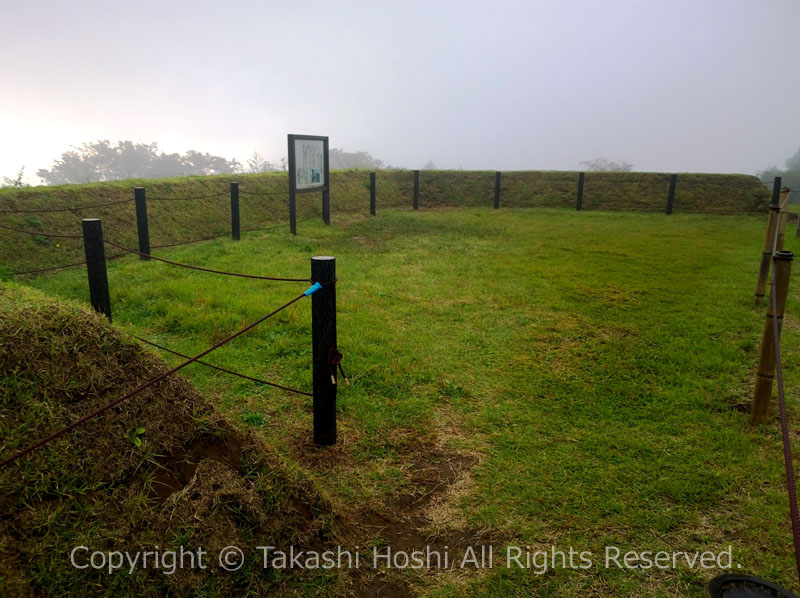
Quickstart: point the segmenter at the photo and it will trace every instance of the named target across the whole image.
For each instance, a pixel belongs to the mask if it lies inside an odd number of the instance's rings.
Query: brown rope
[[[229,194],[225,193],[219,193],[213,195],[190,197],[146,197],[146,200],[151,201],[189,201],[200,200],[219,197],[226,196]]]
[[[206,272],[217,274],[244,278],[276,281],[299,282],[309,282],[310,278],[289,278],[273,277],[235,273],[210,269],[192,265],[184,264],[168,260],[127,248],[108,240],[103,239],[103,242],[124,251],[126,251],[161,262],[180,267]]]
[[[9,275],[19,276],[39,273],[85,265],[87,261],[82,261],[74,263],[40,269],[18,272],[10,272]],[[128,252],[124,252],[110,256],[108,255],[106,259],[110,261],[124,256],[128,254]]]
[[[0,225],[0,228],[6,229],[15,232],[26,234],[34,235],[38,235],[44,237],[63,238],[80,239],[84,238],[80,235],[70,235],[60,234],[29,231],[8,226],[4,225]]]
[[[243,232],[257,232],[273,230],[284,227],[289,226],[289,221],[275,226],[260,228],[246,228],[240,230]],[[296,225],[320,217],[319,215],[315,215],[304,219],[296,221]]]
[[[253,328],[303,298],[306,294],[302,293],[280,307],[215,344],[211,347],[173,368],[145,382],[133,390],[126,393],[116,399],[41,440],[19,451],[13,455],[0,462],[0,468],[3,468],[21,457],[61,436],[87,422],[148,388],[196,361]]]
[[[265,192],[255,192],[243,190],[239,189],[239,193],[247,195],[259,195],[263,196],[284,195],[288,195],[290,191],[286,190],[285,191]]]
[[[783,446],[787,488],[790,511],[790,516],[798,577],[800,580],[800,513],[798,513],[798,505],[789,434],[783,380],[783,374],[779,338],[776,284],[774,258],[773,252],[773,266],[771,272],[771,299],[773,316],[773,341],[776,364],[776,371],[778,386],[780,420],[782,441]]]
[[[107,203],[63,208],[41,209],[28,210],[22,209],[6,209],[0,210],[0,213],[41,213],[64,212],[70,212],[96,208],[111,206],[129,202],[134,200],[131,198]]]
[[[151,245],[151,249],[157,249],[174,247],[197,243],[212,240],[226,236],[224,233],[222,234],[216,235],[193,240],[171,243],[167,244]]]
[[[281,389],[290,392],[307,396],[313,396],[313,394],[300,390],[294,389],[271,382],[259,379],[206,362],[199,359],[195,362],[217,370],[232,375],[248,380]],[[132,335],[138,340],[144,343],[177,356],[184,358],[191,358],[189,356],[173,350],[138,336]]]

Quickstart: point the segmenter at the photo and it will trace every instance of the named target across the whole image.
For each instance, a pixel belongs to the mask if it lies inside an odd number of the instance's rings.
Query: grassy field
[[[666,570],[605,568],[605,546],[641,551],[720,551],[732,547],[732,570],[766,577],[797,591],[777,422],[753,430],[747,415],[764,313],[751,304],[765,220],[754,216],[672,215],[591,211],[469,208],[420,212],[384,210],[379,217],[339,216],[329,228],[311,220],[294,239],[283,230],[251,234],[239,243],[222,239],[155,253],[175,260],[225,270],[280,276],[308,276],[311,255],[336,255],[339,344],[352,385],[339,388],[339,445],[321,450],[312,446],[310,400],[193,365],[185,374],[240,430],[254,432],[309,481],[342,522],[342,542],[403,547],[447,544],[454,555],[469,545],[493,544],[500,555],[506,545],[591,553],[592,567],[505,568],[505,560],[490,570],[368,572],[358,581],[365,595],[381,589],[435,596],[701,596],[703,584],[722,571],[681,565]],[[296,295],[304,285],[223,278],[127,257],[108,265],[115,326],[192,355]],[[213,354],[209,361],[289,386],[310,390],[310,308],[305,302]],[[792,419],[798,416],[798,285],[791,285],[784,332],[785,375]],[[30,280],[31,285],[55,296],[86,302],[85,271],[78,269]],[[311,577],[307,594],[326,593],[325,581]],[[793,235],[786,236],[789,250],[797,244]]]

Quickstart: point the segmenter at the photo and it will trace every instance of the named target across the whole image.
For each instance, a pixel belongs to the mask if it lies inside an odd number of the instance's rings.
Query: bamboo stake
[[[788,217],[788,204],[789,188],[785,187],[781,189],[780,211],[776,242],[776,250],[780,250],[783,249],[786,228]]]
[[[765,423],[769,416],[773,382],[776,364],[775,357],[775,342],[780,342],[780,337],[787,295],[791,263],[793,256],[793,252],[780,250],[776,252],[773,260],[774,264],[775,286],[772,291],[776,294],[776,311],[773,311],[772,301],[769,302],[762,338],[757,377],[753,397],[753,402],[751,414],[751,424],[758,424]],[[776,341],[773,323],[773,318],[777,318],[778,337]]]
[[[764,245],[755,294],[755,305],[760,305],[764,297],[767,278],[769,274],[770,262],[773,252],[776,235],[780,209],[779,205],[771,205],[769,215]]]

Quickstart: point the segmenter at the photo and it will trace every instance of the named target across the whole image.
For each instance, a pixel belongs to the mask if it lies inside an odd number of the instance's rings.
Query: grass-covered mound
[[[287,467],[263,442],[233,430],[194,387],[178,376],[172,376],[71,432],[0,469],[0,595],[152,595],[177,594],[228,595],[248,590],[263,593],[310,581],[263,570],[252,558],[235,574],[219,569],[215,552],[228,545],[254,548],[258,544],[302,543],[309,547],[323,543],[331,529],[330,507],[301,475]],[[37,291],[12,284],[0,284],[0,458],[6,457],[98,408],[167,369],[165,363],[107,324],[102,317],[76,305],[46,297]],[[206,549],[206,571],[183,569],[167,576],[162,569],[136,569],[133,573],[73,568],[69,554],[75,546],[86,546],[91,551]],[[88,563],[89,552],[78,552],[79,564]]]
[[[147,193],[150,240],[154,252],[159,246],[230,234],[230,181],[239,181],[241,228],[246,236],[249,230],[277,227],[280,234],[288,232],[288,179],[286,173],[125,180],[116,182],[0,190],[0,225],[30,231],[30,236],[0,228],[0,273],[20,272],[69,264],[84,260],[82,239],[52,238],[37,233],[81,234],[80,218],[101,218],[105,237],[132,249],[138,246],[133,198],[135,186],[143,186]],[[755,176],[715,174],[678,174],[673,211],[677,213],[702,211],[716,213],[765,212],[770,193]],[[585,210],[627,210],[664,212],[669,188],[669,174],[599,172],[585,174],[583,206]],[[491,171],[436,171],[420,172],[419,204],[420,210],[442,207],[487,207],[494,203],[495,173]],[[502,173],[500,207],[575,207],[578,173],[570,171],[514,171]],[[369,213],[369,172],[352,170],[331,172],[331,206],[333,220],[345,218],[347,213]],[[378,213],[387,208],[412,208],[413,172],[405,170],[379,171],[376,176]],[[322,210],[319,192],[297,195],[298,220],[319,219]],[[120,254],[118,250],[108,247],[108,255]],[[35,212],[42,209],[63,211]]]

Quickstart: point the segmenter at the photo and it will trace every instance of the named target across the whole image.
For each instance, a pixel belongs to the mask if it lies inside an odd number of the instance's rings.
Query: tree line
[[[785,169],[780,169],[775,166],[771,166],[757,174],[764,183],[771,183],[777,175],[782,177],[782,185],[800,193],[800,148],[792,156],[785,161]],[[800,194],[793,193],[790,197],[797,201],[795,198],[800,197]]]
[[[39,169],[35,174],[47,185],[112,181],[136,178],[158,178],[195,175],[201,176],[210,175],[286,171],[286,157],[282,157],[279,166],[268,161],[256,151],[243,164],[235,159],[229,160],[223,157],[193,150],[189,150],[182,154],[161,152],[156,143],[137,143],[130,141],[117,141],[100,140],[93,142],[88,142],[62,153],[49,169]],[[358,168],[371,169],[392,168],[381,160],[373,157],[366,151],[348,152],[337,147],[329,151],[330,169]],[[3,186],[10,187],[28,186],[24,181],[24,166],[15,177],[3,177]]]

